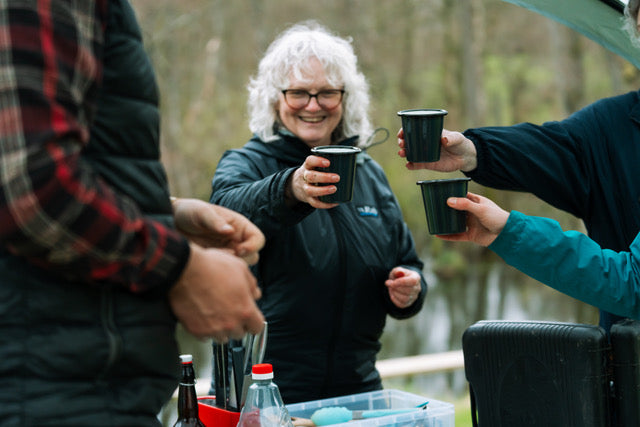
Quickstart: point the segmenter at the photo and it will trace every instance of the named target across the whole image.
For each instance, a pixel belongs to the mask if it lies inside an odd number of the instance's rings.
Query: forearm
[[[573,231],[563,232],[556,221],[542,218],[528,217],[513,211],[503,231],[489,248],[496,252],[509,264],[537,280],[555,289],[606,311],[627,317],[640,318],[640,237],[636,237],[629,252],[616,252],[602,248],[584,234]]]
[[[590,136],[576,135],[576,130],[564,122],[551,122],[540,126],[527,123],[504,127],[487,127],[467,130],[463,133],[475,144],[477,155],[477,167],[465,174],[481,185],[505,190],[529,192],[534,194],[551,205],[580,217],[589,193],[590,176],[584,164],[588,162],[588,152],[583,148],[591,143]],[[579,144],[576,138],[581,138]]]
[[[212,194],[209,202],[221,205],[240,213],[245,216],[258,227],[268,237],[278,232],[282,228],[298,223],[315,210],[307,204],[291,203],[287,199],[287,186],[291,175],[295,169],[291,168],[276,172],[265,177],[254,175],[249,175],[245,172],[251,169],[251,165],[243,164],[238,164],[234,161],[220,162],[213,180]],[[246,171],[241,175],[233,172],[238,170]]]

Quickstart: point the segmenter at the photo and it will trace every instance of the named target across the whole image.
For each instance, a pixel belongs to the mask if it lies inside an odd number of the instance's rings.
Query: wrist
[[[467,138],[465,144],[467,147],[466,153],[463,157],[463,166],[459,169],[463,172],[471,172],[477,168],[477,153],[475,145],[472,141]]]
[[[296,197],[293,188],[293,178],[296,172],[290,174],[286,182],[284,189],[284,200],[287,207],[291,208],[297,205],[299,201]]]

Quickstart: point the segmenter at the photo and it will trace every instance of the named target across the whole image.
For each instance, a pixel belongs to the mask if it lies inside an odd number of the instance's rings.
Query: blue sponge
[[[330,407],[322,408],[314,412],[311,419],[316,426],[323,426],[348,422],[348,421],[362,419],[378,417],[415,411],[424,409],[426,406],[426,402],[413,408],[399,409],[364,410],[360,411],[352,411],[344,407]]]
[[[353,419],[352,411],[344,407],[325,407],[327,408],[322,408],[314,412],[310,419],[318,426],[322,426],[347,422]]]

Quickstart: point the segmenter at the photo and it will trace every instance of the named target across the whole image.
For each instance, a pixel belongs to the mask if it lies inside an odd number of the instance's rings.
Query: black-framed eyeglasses
[[[311,99],[315,97],[319,106],[325,109],[330,110],[336,108],[341,102],[345,91],[342,89],[333,89],[323,90],[313,94],[305,90],[299,89],[286,89],[282,91],[285,101],[290,108],[295,109],[300,109],[306,107],[309,103]]]

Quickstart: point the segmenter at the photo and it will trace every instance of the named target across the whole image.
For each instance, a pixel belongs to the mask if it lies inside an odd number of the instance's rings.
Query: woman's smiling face
[[[334,109],[325,109],[319,105],[316,97],[312,97],[307,105],[298,109],[291,108],[284,99],[284,94],[279,94],[278,113],[280,120],[285,127],[310,147],[331,144],[331,135],[341,121],[343,111],[341,101]],[[309,63],[311,72],[304,75],[304,81],[299,81],[294,76],[290,77],[288,89],[304,90],[314,95],[323,90],[340,89],[330,85],[327,80],[321,63],[315,58],[310,58]]]

